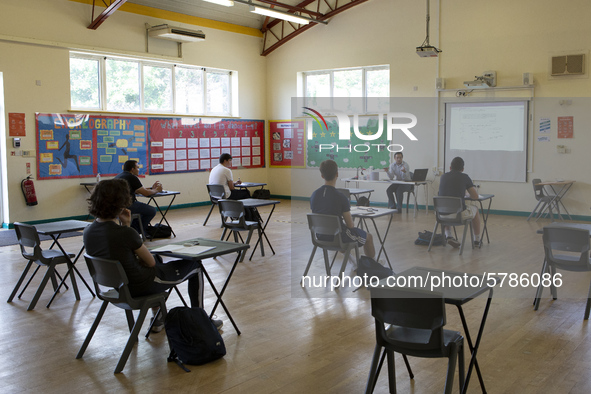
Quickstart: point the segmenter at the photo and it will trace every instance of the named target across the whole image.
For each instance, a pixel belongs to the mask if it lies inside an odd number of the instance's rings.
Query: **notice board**
[[[219,164],[220,153],[229,153],[233,156],[232,167],[256,168],[264,166],[264,120],[213,119],[209,118],[149,118],[149,130],[150,146],[149,150],[150,164],[150,174],[158,174],[208,170]]]
[[[116,175],[121,172],[123,163],[128,160],[137,160],[141,165],[140,174],[146,174],[147,152],[147,118],[116,116],[98,116],[86,114],[46,114],[36,113],[37,147],[37,179],[77,178],[94,176],[98,173],[108,176]]]
[[[305,153],[306,149],[305,132],[305,121],[298,121],[285,120],[281,121],[269,121],[270,160],[270,167],[305,168]]]
[[[339,126],[336,117],[326,117],[326,125],[308,120],[312,124],[313,138],[307,141],[307,167],[318,167],[322,161],[329,159],[335,160],[340,168],[368,168],[372,166],[376,168],[383,168],[389,166],[389,152],[387,148],[391,142],[387,140],[386,125],[386,119],[383,119],[383,133],[378,139],[370,141],[369,145],[380,145],[380,148],[364,148],[369,143],[360,139],[355,134],[351,125],[351,140],[339,140]],[[377,134],[379,120],[378,116],[359,116],[359,131],[363,134],[368,135]]]

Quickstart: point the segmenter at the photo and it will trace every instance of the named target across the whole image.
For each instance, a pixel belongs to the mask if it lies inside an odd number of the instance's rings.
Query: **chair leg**
[[[49,279],[54,275],[55,265],[56,264],[50,264],[48,267],[47,271],[42,280],[36,292],[27,309],[28,311],[33,310]]]
[[[132,329],[128,340],[123,352],[117,365],[113,373],[118,373],[122,371],[125,365],[135,343],[138,339],[139,332],[147,314],[149,307],[145,307],[140,310],[139,315]]]
[[[457,360],[457,355],[458,349],[456,345],[452,345],[452,349],[450,351],[447,374],[446,379],[444,393],[446,394],[450,394],[452,393],[454,377],[455,372],[455,368]]]
[[[25,278],[33,262],[29,260],[22,274],[12,292],[7,301],[8,302],[12,302],[12,301],[18,290]]]
[[[206,225],[209,218],[213,210],[215,205],[213,203],[208,214],[203,224],[204,227]]]
[[[429,244],[427,251],[430,251],[434,240],[435,234],[436,234],[439,223],[437,221],[434,228],[434,229],[432,233],[432,237]],[[443,228],[443,225],[442,226]],[[445,246],[445,243],[444,244]]]
[[[328,252],[326,249],[322,249],[323,253],[324,260],[325,264],[325,268],[327,273],[327,276],[331,276],[331,274],[332,264],[329,264],[329,257]]]
[[[220,238],[220,240],[224,240],[224,236],[226,235],[227,229],[228,228],[224,228],[224,229]]]
[[[410,364],[406,355],[404,353],[402,356],[406,366],[409,376],[409,377],[411,380],[414,379],[414,375],[411,368]]]
[[[349,245],[345,251],[343,260],[340,271],[339,272],[339,277],[343,277],[341,276],[343,275],[347,264],[349,260],[349,257],[351,253],[351,248]]]
[[[590,284],[585,311],[584,320],[588,320],[589,318],[591,307],[591,284]]]
[[[41,266],[39,265],[37,265],[33,273],[27,282],[24,287],[21,291],[18,296],[19,300],[21,298],[24,292],[28,287],[32,280],[35,276],[39,270]]]
[[[542,295],[543,289],[542,281],[540,279],[540,282],[538,288],[536,292],[536,295],[534,299],[534,311],[537,311],[539,307],[540,301]],[[541,274],[540,273],[540,278],[542,278],[544,273],[547,271],[547,261],[545,258],[544,261]]]
[[[302,276],[302,278],[306,276],[308,272],[314,257],[317,249],[317,246],[314,246],[308,262],[308,263]],[[328,267],[327,268],[328,270]],[[300,282],[301,284],[301,281]]]
[[[527,219],[527,221],[529,221],[531,217],[535,215],[536,211],[541,203],[542,203],[542,200],[538,200],[538,202],[534,209],[530,214]]]
[[[366,386],[365,394],[369,394],[373,393],[379,372],[378,371],[378,365],[380,358],[381,350],[381,346],[377,345],[374,350],[374,354],[373,356],[367,383]]]
[[[104,301],[85,339],[75,359],[80,359],[83,355],[93,336],[100,322],[109,303],[108,301]]]
[[[557,288],[553,283],[555,282],[551,281],[551,283],[550,287],[553,299],[553,300],[557,300]],[[549,264],[549,269],[551,276],[551,278],[555,278],[556,276],[556,270],[554,266],[550,265]]]
[[[468,223],[465,223],[464,228],[462,240],[460,248],[460,252],[459,255],[462,255],[464,249],[466,236],[468,228]]]
[[[461,391],[462,393],[465,382],[465,368],[464,347],[464,341],[462,340],[459,345],[458,348],[458,361],[459,367],[458,365],[459,373],[459,383],[460,393]]]
[[[133,312],[130,310],[125,310],[126,318],[128,324],[128,328],[130,332],[131,332],[135,323]]]
[[[394,393],[395,394],[397,392],[396,387],[396,382],[395,363],[394,352],[390,350],[385,350],[386,353],[388,365],[388,373],[389,387],[390,393]]]

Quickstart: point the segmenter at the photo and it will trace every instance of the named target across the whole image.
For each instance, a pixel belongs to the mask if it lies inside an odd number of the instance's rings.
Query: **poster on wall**
[[[563,117],[558,117],[557,124],[558,134],[558,138],[573,138],[574,130],[574,116],[565,116]]]
[[[304,121],[279,120],[281,121],[269,121],[270,160],[270,167],[305,168],[305,156],[306,146]]]
[[[150,174],[172,173],[209,170],[219,164],[219,158],[222,153],[229,153],[233,156],[232,167],[256,168],[264,166],[264,120],[248,120],[197,118],[149,118],[149,131],[150,145],[149,150]]]
[[[121,172],[123,163],[128,160],[137,160],[140,164],[140,174],[145,174],[147,170],[147,118],[141,118],[118,116],[97,116],[86,114],[44,114],[36,113],[37,145],[37,179],[46,179],[75,178],[96,176],[97,172],[106,176],[113,176]]]

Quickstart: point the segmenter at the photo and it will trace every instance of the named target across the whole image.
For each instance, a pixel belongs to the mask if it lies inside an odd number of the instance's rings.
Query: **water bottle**
[[[101,176],[99,172],[96,177],[97,184],[98,183],[101,181]]]

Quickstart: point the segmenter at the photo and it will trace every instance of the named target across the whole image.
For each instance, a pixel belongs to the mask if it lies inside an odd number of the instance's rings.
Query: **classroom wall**
[[[446,79],[446,89],[464,89],[463,81],[470,80],[488,70],[497,70],[499,87],[520,86],[523,72],[533,72],[535,82],[534,108],[527,183],[479,182],[481,193],[495,193],[493,209],[524,213],[531,211],[535,205],[531,183],[532,178],[551,180],[558,178],[577,180],[576,184],[564,200],[571,213],[588,217],[591,204],[590,174],[587,168],[587,149],[588,143],[586,101],[578,98],[586,98],[591,90],[591,81],[588,77],[553,79],[548,76],[549,58],[561,53],[582,50],[588,51],[591,47],[591,4],[584,1],[570,0],[558,3],[548,0],[500,1],[490,2],[467,0],[431,1],[431,43],[444,51],[438,58],[420,58],[414,51],[425,39],[425,2],[394,0],[372,0],[339,15],[326,26],[317,26],[291,41],[268,56],[268,105],[270,118],[285,118],[290,116],[290,98],[297,95],[297,73],[312,70],[388,64],[391,70],[391,97],[445,97],[456,92],[436,92],[435,83],[437,76]],[[412,168],[430,168],[435,165],[443,167],[443,129],[437,127],[438,113],[428,120],[431,133],[420,140],[420,147],[405,146],[405,158]],[[306,197],[322,183],[317,169],[293,170],[273,169],[268,176],[275,192]],[[556,116],[574,115],[575,131],[573,140],[556,139]],[[550,142],[537,142],[539,118],[550,117],[554,123]],[[523,90],[507,91],[488,91],[479,95],[486,99],[523,96]],[[384,188],[377,187],[371,201],[386,202]],[[558,154],[555,147],[560,144],[572,148],[569,154]],[[575,97],[571,106],[559,105],[560,98]],[[438,190],[438,178],[433,178],[429,195]],[[351,171],[341,171],[341,178],[355,174]],[[419,204],[425,204],[424,198],[419,195]]]
[[[35,113],[67,113],[69,109],[69,48],[93,49],[101,51],[171,60],[177,56],[177,43],[154,39],[149,40],[150,53],[146,55],[145,23],[152,25],[166,23],[187,28],[203,30],[207,37],[204,42],[183,44],[183,63],[234,70],[239,74],[239,116],[248,119],[266,119],[266,59],[260,55],[261,38],[126,12],[119,10],[112,15],[95,31],[86,28],[91,19],[92,5],[66,0],[36,0],[20,1],[0,0],[0,71],[4,77],[5,112],[26,113],[26,137],[22,138],[22,149],[35,151]],[[12,141],[6,134],[7,154],[7,180],[8,212],[4,212],[3,222],[30,221],[85,215],[87,191],[78,183],[93,179],[35,180],[35,184],[39,205],[30,208],[25,205],[20,188],[20,182],[26,176],[25,163],[31,163],[32,171],[36,176],[36,159],[10,156]],[[209,200],[205,186],[209,172],[147,176],[142,180],[145,185],[152,185],[155,180],[160,180],[166,189],[181,191],[174,204],[189,204]],[[267,182],[267,168],[247,170],[235,170],[235,177]],[[41,86],[36,85],[37,80],[41,81]]]

